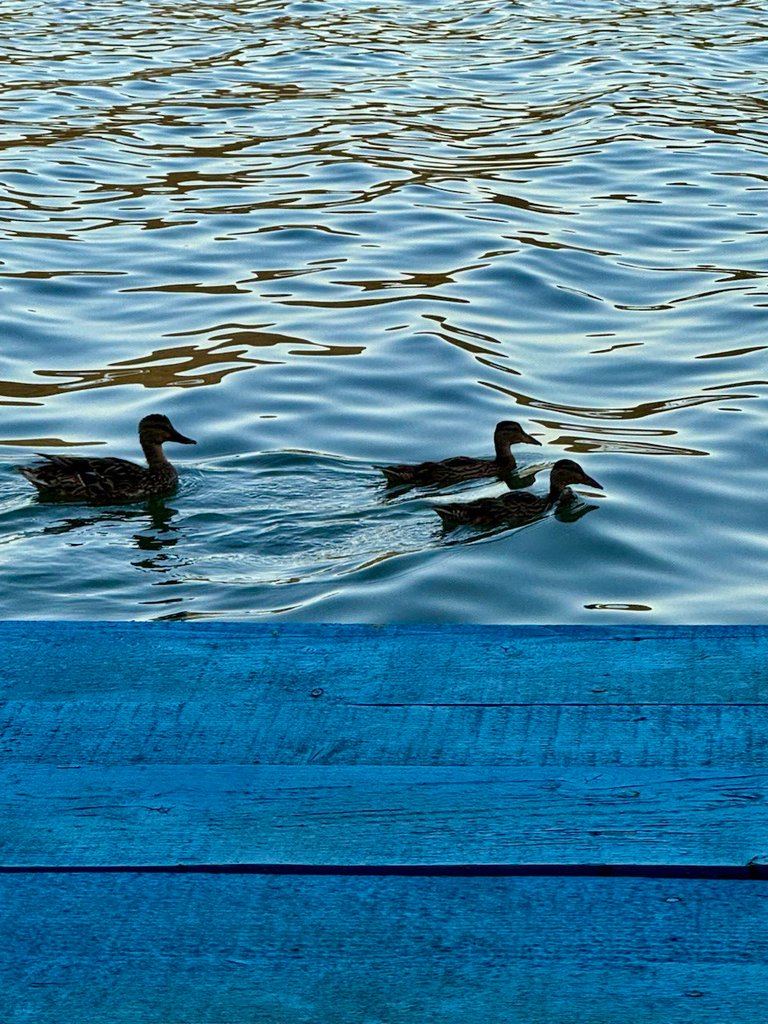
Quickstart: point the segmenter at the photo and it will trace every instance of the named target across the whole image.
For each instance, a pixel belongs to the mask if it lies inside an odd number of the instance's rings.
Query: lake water
[[[640,623],[767,621],[766,442],[768,423],[768,33],[763,5],[744,2],[639,4],[624,0],[434,0],[196,1],[10,0],[2,5],[0,156],[0,479],[0,617],[113,618],[269,617],[308,620]],[[375,465],[463,454],[489,455],[496,421],[519,418],[545,445],[518,449],[520,461],[543,466],[534,488],[545,491],[548,464],[572,457],[605,486],[562,519],[550,515],[524,528],[444,534],[425,491],[388,496]],[[13,466],[40,451],[139,457],[135,424],[148,412],[164,412],[199,445],[167,449],[182,473],[179,492],[157,508],[42,505]],[[502,492],[502,483],[454,486],[451,500]]]

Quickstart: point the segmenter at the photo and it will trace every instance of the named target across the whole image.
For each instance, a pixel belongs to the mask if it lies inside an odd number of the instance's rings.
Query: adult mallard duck
[[[555,463],[550,474],[550,488],[548,494],[540,496],[524,491],[511,491],[500,496],[484,498],[464,503],[455,503],[443,506],[435,506],[435,510],[442,520],[445,527],[451,529],[463,524],[488,525],[504,521],[527,522],[568,500],[572,495],[569,489],[571,485],[586,484],[602,490],[602,485],[589,475],[573,460],[563,459]]]
[[[51,455],[40,454],[47,462],[30,466],[17,466],[18,471],[37,488],[43,500],[61,502],[84,502],[96,504],[129,503],[172,494],[178,483],[177,472],[167,459],[163,451],[163,444],[170,441],[185,444],[195,444],[195,441],[179,433],[165,415],[149,414],[140,421],[138,429],[140,443],[148,463],[147,468],[126,460],[115,458]]]
[[[541,445],[539,441],[524,431],[520,424],[514,421],[501,421],[495,426],[494,437],[495,456],[492,460],[465,456],[452,457],[439,461],[431,461],[413,465],[403,464],[381,467],[389,486],[443,486],[462,481],[494,476],[502,477],[512,472],[517,466],[510,445],[522,443]]]

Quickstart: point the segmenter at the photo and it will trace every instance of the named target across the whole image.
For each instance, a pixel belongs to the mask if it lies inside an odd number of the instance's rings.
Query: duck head
[[[556,462],[552,468],[550,476],[550,490],[552,494],[560,495],[569,485],[584,484],[603,490],[602,485],[584,471],[575,461],[568,459],[561,459]]]
[[[507,445],[525,443],[541,446],[541,442],[523,430],[522,426],[517,421],[501,421],[496,425],[494,433],[494,440],[497,446],[500,444]]]
[[[167,416],[160,414],[151,414],[142,418],[139,424],[138,432],[142,445],[161,445],[168,441],[185,444],[196,444],[196,441],[183,435],[176,430]]]

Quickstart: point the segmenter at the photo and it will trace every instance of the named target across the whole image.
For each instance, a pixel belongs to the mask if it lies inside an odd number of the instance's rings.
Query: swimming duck
[[[525,443],[538,445],[542,443],[524,431],[520,424],[514,421],[501,421],[495,426],[494,436],[495,458],[485,459],[462,456],[448,458],[441,461],[431,461],[413,465],[403,464],[381,467],[389,486],[428,486],[433,485],[442,486],[461,481],[493,476],[504,476],[515,469],[516,462],[511,450],[511,444]]]
[[[100,504],[137,502],[146,499],[171,495],[176,488],[178,479],[177,473],[164,454],[162,446],[169,441],[194,445],[195,441],[179,433],[165,415],[149,414],[140,421],[138,429],[140,443],[148,464],[147,468],[126,460],[115,458],[50,455],[40,454],[48,462],[29,466],[17,466],[18,471],[37,488],[43,500],[81,502]]]
[[[463,524],[487,525],[502,521],[515,520],[519,522],[526,522],[565,502],[573,496],[569,489],[570,485],[586,484],[602,490],[602,485],[589,475],[573,460],[563,459],[555,463],[550,474],[550,488],[548,494],[540,496],[524,491],[511,491],[500,496],[477,499],[469,502],[438,506],[434,509],[441,518],[445,527],[451,529]]]

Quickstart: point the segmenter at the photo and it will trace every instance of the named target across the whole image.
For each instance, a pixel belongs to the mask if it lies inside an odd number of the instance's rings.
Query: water
[[[626,0],[489,2],[485,0],[180,2],[23,2],[1,4],[0,231],[0,405],[0,616],[120,618],[243,617],[338,621],[697,622],[766,621],[768,553],[765,522],[768,122],[768,34],[759,4],[675,2],[651,9]],[[604,496],[587,493],[572,515],[494,531],[443,535],[428,492],[387,496],[375,465],[460,454],[490,455],[493,425],[519,418],[545,445],[519,448],[520,461],[545,467],[568,455],[604,484]],[[137,457],[136,422],[157,410],[199,441],[197,448],[168,448],[183,476],[178,495],[154,507],[96,508],[40,504],[13,466],[41,450]],[[501,492],[501,483],[453,488],[452,500]]]

